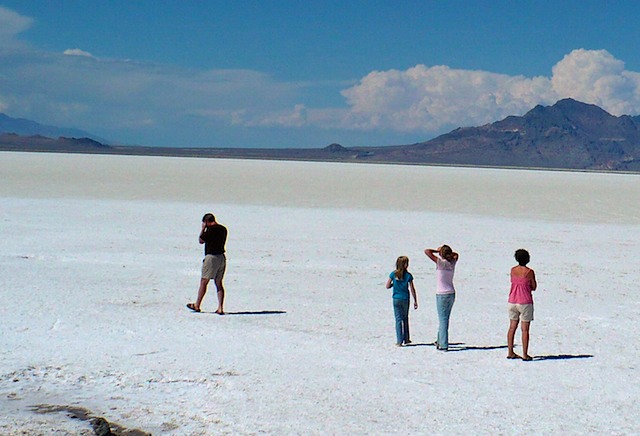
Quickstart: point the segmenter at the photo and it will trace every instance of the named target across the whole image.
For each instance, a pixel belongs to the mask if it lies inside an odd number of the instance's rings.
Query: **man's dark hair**
[[[524,266],[528,264],[530,260],[530,256],[527,250],[523,249],[519,249],[515,251],[515,255],[514,256],[519,265]]]
[[[203,222],[215,222],[215,217],[214,215],[210,213],[207,213],[203,216],[202,221]]]

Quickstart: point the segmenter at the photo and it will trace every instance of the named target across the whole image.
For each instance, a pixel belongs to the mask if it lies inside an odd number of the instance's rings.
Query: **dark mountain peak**
[[[598,106],[594,104],[585,103],[571,98],[566,98],[557,101],[551,108],[556,108],[564,112],[573,112],[590,113],[596,115],[610,115],[610,114]]]
[[[560,100],[559,100],[554,104],[549,106],[537,105],[523,116],[526,116],[530,114],[559,113],[589,113],[593,115],[610,115],[610,114],[598,106],[593,104],[584,103],[571,98],[565,98]]]
[[[551,106],[538,105],[522,116],[510,116],[502,120],[482,127],[489,131],[519,131],[529,134],[545,134],[552,131],[558,133],[572,134],[576,132],[584,133],[588,135],[598,135],[597,131],[635,128],[634,123],[626,117],[616,117],[596,105],[584,103],[570,98],[560,100]]]
[[[325,147],[325,151],[326,150],[333,153],[338,152],[342,152],[347,151],[347,149],[341,145],[337,143],[333,143]]]
[[[536,119],[541,119],[556,125],[575,128],[588,128],[592,127],[594,123],[600,124],[613,121],[617,118],[596,105],[584,103],[570,98],[566,98],[558,101],[553,106],[544,106],[538,105],[528,112],[522,117],[525,122],[530,122]]]

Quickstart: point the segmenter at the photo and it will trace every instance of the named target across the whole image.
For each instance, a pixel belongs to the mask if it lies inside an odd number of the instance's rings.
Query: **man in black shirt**
[[[187,304],[188,308],[196,312],[201,312],[200,305],[207,291],[209,281],[213,278],[217,289],[218,301],[218,307],[215,313],[222,315],[224,312],[223,307],[225,292],[223,284],[223,279],[226,267],[225,246],[227,235],[227,228],[217,223],[214,215],[210,213],[206,213],[202,220],[202,227],[199,238],[200,244],[204,244],[204,252],[205,256],[203,262],[201,279],[196,302]]]

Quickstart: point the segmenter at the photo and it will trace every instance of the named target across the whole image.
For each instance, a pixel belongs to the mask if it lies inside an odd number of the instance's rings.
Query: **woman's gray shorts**
[[[510,320],[517,320],[530,322],[534,319],[533,316],[534,312],[533,308],[533,304],[518,304],[508,303],[508,311]]]

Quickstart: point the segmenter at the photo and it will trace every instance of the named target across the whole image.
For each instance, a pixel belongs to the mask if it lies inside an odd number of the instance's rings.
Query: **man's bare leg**
[[[200,284],[198,292],[198,296],[195,305],[196,310],[200,310],[200,306],[203,299],[207,291],[207,287],[210,280],[206,278],[201,278]]]
[[[216,313],[221,315],[225,313],[223,308],[224,304],[225,290],[222,281],[222,279],[217,280],[216,278],[215,283],[217,289],[218,301],[218,308],[216,311]]]

